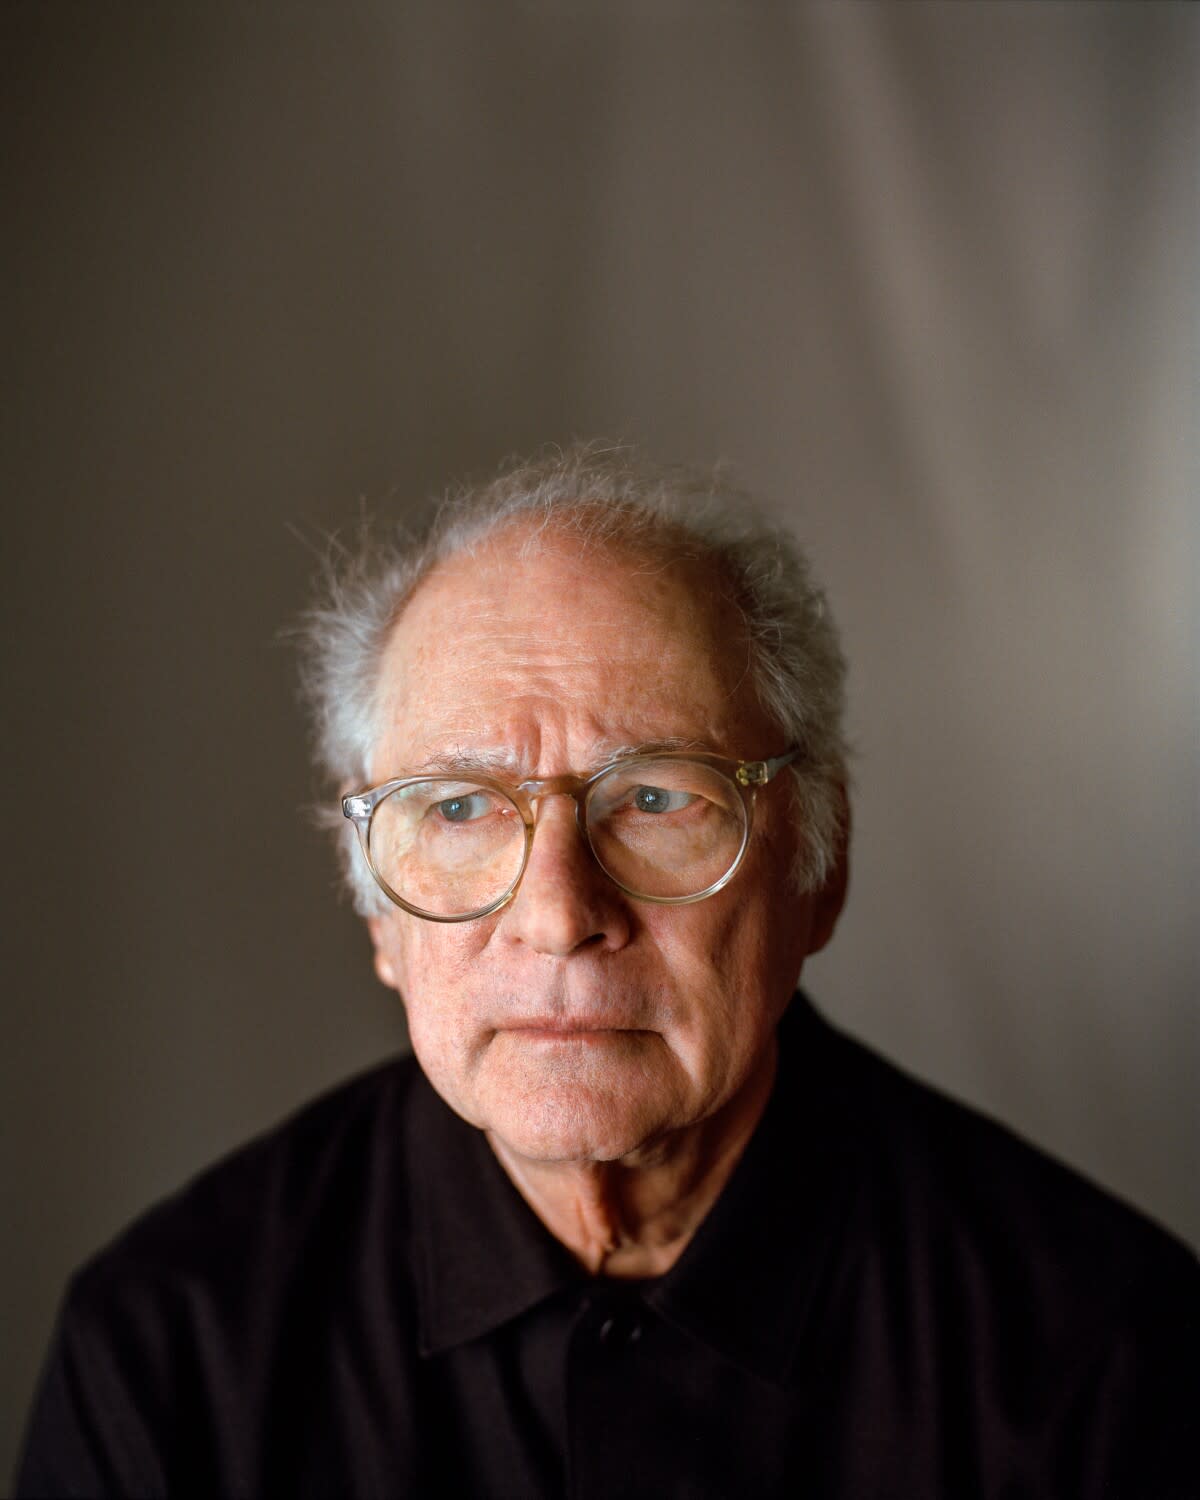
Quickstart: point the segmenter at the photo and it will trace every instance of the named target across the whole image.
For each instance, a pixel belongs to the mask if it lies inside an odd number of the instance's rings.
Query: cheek
[[[452,926],[433,924],[399,913],[387,936],[386,946],[413,1037],[441,1038],[441,1046],[464,1026],[470,975],[477,969],[479,951],[486,939],[475,923]]]
[[[485,1050],[486,1038],[480,1027],[469,976],[477,970],[479,941],[470,930],[475,924],[447,928],[410,919],[391,934],[389,954],[394,965],[413,1050],[426,1076],[443,1099],[471,1124],[481,1124],[476,1105],[476,1080],[479,1061]]]
[[[744,889],[732,888],[709,901],[691,907],[665,908],[666,917],[654,923],[654,938],[666,968],[691,990],[700,987],[700,993],[744,994],[753,999],[772,987],[771,956],[777,949],[779,934],[772,932],[768,913],[757,898],[747,901]]]
[[[800,970],[811,904],[793,897],[774,902],[763,883],[753,882],[757,895],[747,902],[744,891],[729,890],[727,903],[719,897],[691,908],[666,909],[667,919],[655,922],[652,934],[663,969],[670,974],[677,1022],[676,1043],[678,1050],[709,1057],[724,1056],[730,1063],[758,1050],[786,1008]]]
[[[423,992],[435,991],[461,977],[477,954],[484,940],[479,931],[481,923],[442,924],[426,921],[402,912],[389,916],[386,943],[400,984],[407,996],[419,997]]]
[[[735,911],[727,922],[699,921],[689,912],[689,920],[678,922],[683,912],[677,908],[670,915],[677,920],[663,924],[656,935],[661,967],[670,977],[672,1048],[687,1061],[690,1072],[707,1072],[733,1062],[746,1050],[754,1050],[762,1027],[761,1017],[771,1002],[761,968],[755,961],[755,945]]]

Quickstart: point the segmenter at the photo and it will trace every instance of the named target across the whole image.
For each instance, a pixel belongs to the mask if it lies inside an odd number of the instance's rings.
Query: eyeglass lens
[[[585,823],[594,854],[607,873],[634,895],[671,899],[697,895],[718,882],[735,865],[746,834],[746,808],[736,786],[719,770],[696,761],[664,759],[617,765],[590,786],[585,807]],[[419,910],[441,916],[463,916],[482,911],[505,896],[520,875],[525,851],[525,825],[517,805],[498,789],[458,778],[434,777],[399,788],[377,804],[370,827],[369,850],[376,871],[397,895]]]

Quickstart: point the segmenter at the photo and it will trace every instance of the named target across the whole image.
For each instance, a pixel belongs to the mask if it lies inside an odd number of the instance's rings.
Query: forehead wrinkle
[[[457,742],[438,748],[430,747],[417,756],[413,769],[434,772],[473,772],[495,775],[524,776],[529,768],[521,751],[510,744],[472,745]],[[616,760],[636,755],[679,750],[701,751],[708,748],[702,740],[685,736],[668,736],[615,744],[610,736],[596,736],[585,750],[581,764],[571,767],[565,774],[589,774]]]
[[[487,656],[520,665],[539,663],[566,669],[578,663],[610,659],[614,653],[632,660],[642,653],[644,641],[655,636],[658,650],[676,656],[698,651],[708,656],[721,638],[704,600],[688,600],[664,612],[651,587],[641,598],[609,600],[606,608],[597,609],[594,597],[577,596],[578,613],[557,617],[553,609],[530,617],[529,600],[517,601],[476,593],[447,602],[429,600],[423,609],[410,608],[397,623],[391,644],[395,658],[411,666],[448,656]],[[604,638],[599,649],[582,647],[577,634],[582,619],[588,631]]]
[[[710,677],[724,680],[725,696],[734,696],[729,684],[743,665],[726,660],[731,641],[720,627],[709,598],[662,588],[667,580],[655,576],[659,569],[646,567],[644,584],[632,597],[615,586],[599,598],[585,584],[575,599],[576,611],[536,610],[536,598],[499,595],[478,577],[458,578],[452,568],[427,581],[397,621],[388,650],[393,689],[403,683],[414,688],[424,672],[435,675],[451,666],[459,672],[560,674],[647,660],[648,653],[668,676],[677,668],[687,671],[688,658],[703,656]],[[642,570],[624,569],[623,583],[630,584]],[[586,645],[578,639],[581,622],[591,638]],[[550,690],[561,691],[561,683],[553,683]]]
[[[424,687],[436,687],[451,671],[461,683],[481,674],[490,682],[499,676],[516,682],[524,693],[555,695],[561,691],[562,681],[552,680],[565,674],[585,672],[614,663],[637,663],[642,657],[636,636],[616,626],[600,649],[583,645],[571,631],[548,637],[545,631],[486,631],[475,621],[468,631],[459,633],[452,642],[420,640],[404,649],[404,642],[391,652],[391,677],[395,686],[410,685],[419,691]]]
[[[649,749],[704,749],[724,753],[737,726],[690,692],[672,692],[670,682],[659,682],[650,698],[626,702],[598,689],[594,701],[567,694],[561,676],[531,682],[525,670],[518,674],[494,671],[481,674],[477,682],[460,682],[460,693],[449,703],[422,690],[420,678],[410,684],[415,690],[412,698],[394,681],[383,736],[392,746],[391,762],[403,759],[405,769],[433,768],[435,758],[464,764],[472,757],[489,757],[496,769],[520,771],[524,775],[592,772],[616,757]],[[540,765],[548,734],[558,748],[552,765]],[[566,733],[577,748],[569,753],[572,764],[562,763]],[[401,749],[409,724],[416,731],[411,748]],[[398,774],[392,763],[386,773]]]
[[[741,753],[742,713],[736,712],[747,668],[737,638],[722,633],[717,615],[695,591],[681,594],[657,564],[606,579],[587,579],[577,592],[557,577],[543,599],[538,590],[504,595],[454,570],[426,582],[396,621],[380,667],[378,767],[386,775],[418,769],[433,757],[531,776],[591,772],[620,755],[653,746]]]
[[[574,711],[603,717],[614,707],[611,674],[618,675],[618,695],[626,685],[633,692],[650,680],[654,685],[654,702],[665,710],[678,710],[692,695],[670,663],[656,662],[649,678],[645,656],[628,652],[601,655],[590,653],[560,654],[542,649],[536,660],[526,656],[516,659],[502,648],[470,654],[463,663],[397,662],[384,691],[384,713],[394,721],[412,718],[435,724],[450,737],[495,719],[497,708],[522,712],[541,724],[555,723],[568,701]],[[629,732],[618,725],[618,737],[624,742]],[[640,720],[628,726],[636,732],[640,725]]]

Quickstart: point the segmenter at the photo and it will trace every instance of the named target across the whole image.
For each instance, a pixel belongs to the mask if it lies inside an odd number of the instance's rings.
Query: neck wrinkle
[[[767,1058],[732,1102],[695,1126],[650,1165],[623,1162],[545,1162],[523,1158],[488,1131],[487,1141],[511,1181],[548,1231],[565,1246],[588,1273],[619,1279],[643,1279],[665,1274],[679,1259],[731,1176],[764,1112],[776,1078],[778,1045],[774,1042]]]

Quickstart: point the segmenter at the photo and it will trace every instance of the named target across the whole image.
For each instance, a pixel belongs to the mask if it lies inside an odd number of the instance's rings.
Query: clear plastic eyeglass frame
[[[796,746],[778,757],[756,760],[739,760],[701,752],[681,751],[649,751],[618,757],[587,778],[568,775],[523,781],[516,785],[473,771],[435,771],[395,778],[342,798],[342,814],[355,825],[364,858],[377,884],[392,902],[410,914],[431,921],[449,923],[476,920],[496,912],[513,900],[526,870],[536,829],[535,801],[545,796],[564,795],[574,798],[578,825],[596,862],[612,882],[634,899],[665,905],[693,904],[717,893],[731,881],[742,864],[751,836],[756,792],[801,755],[801,748]],[[593,846],[587,820],[587,804],[596,785],[614,769],[628,770],[642,763],[650,764],[674,759],[702,764],[719,772],[737,789],[747,813],[741,843],[733,861],[721,877],[699,892],[681,896],[646,895],[625,885],[603,866]],[[436,914],[413,905],[397,893],[380,874],[371,855],[369,834],[372,819],[378,805],[394,792],[416,784],[436,780],[466,782],[501,793],[518,809],[524,823],[524,847],[518,872],[504,893],[481,909],[457,915]]]

